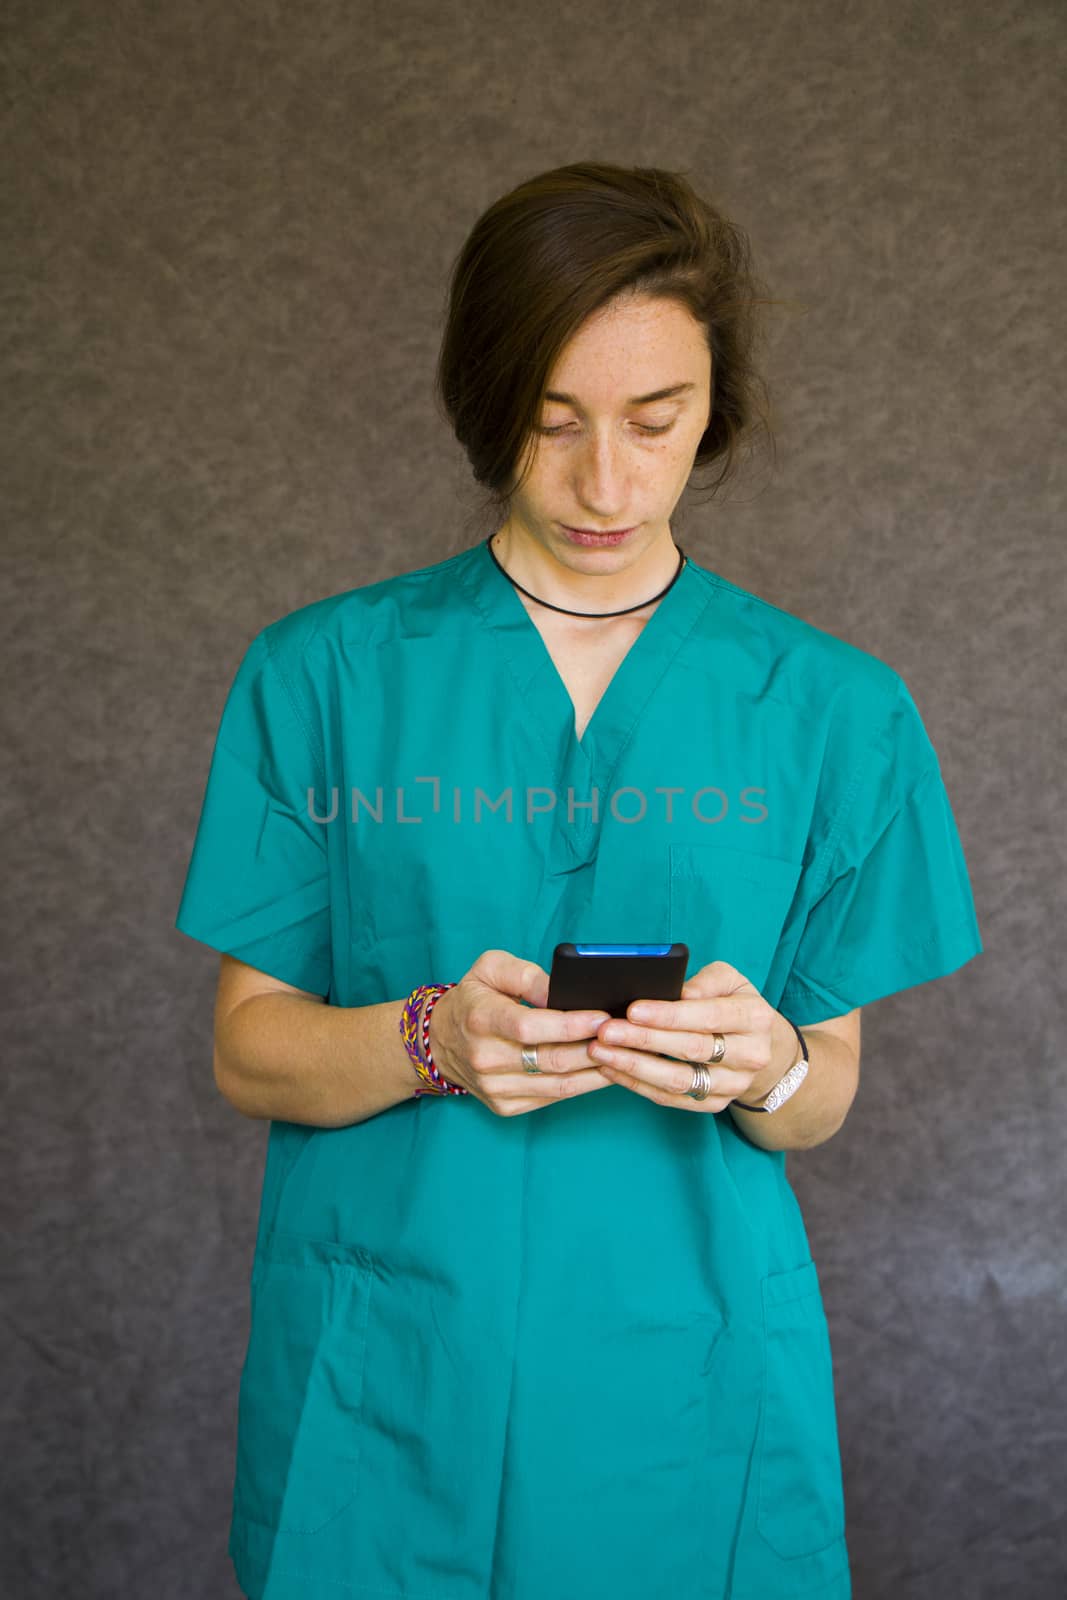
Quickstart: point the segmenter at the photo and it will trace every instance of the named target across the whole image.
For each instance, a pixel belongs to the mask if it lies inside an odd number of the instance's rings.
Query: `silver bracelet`
[[[809,1055],[806,1041],[798,1026],[790,1021],[799,1041],[802,1054],[798,1060],[778,1081],[759,1105],[748,1105],[736,1100],[730,1103],[738,1105],[742,1109],[772,1113],[794,1094],[807,1075],[809,1068]]]

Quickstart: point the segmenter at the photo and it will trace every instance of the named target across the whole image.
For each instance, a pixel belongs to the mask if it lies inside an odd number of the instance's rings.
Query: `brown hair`
[[[761,333],[756,308],[773,303],[752,269],[749,240],[743,230],[692,188],[682,172],[581,162],[537,174],[494,202],[476,222],[453,264],[447,295],[446,324],[437,366],[435,398],[468,457],[476,482],[488,490],[480,505],[497,522],[506,515],[532,461],[533,449],[515,483],[524,451],[531,445],[550,371],[564,346],[589,315],[618,296],[631,293],[673,299],[685,305],[704,328],[712,358],[712,415],[695,454],[694,469],[722,465],[708,489],[712,495],[734,475],[744,446],[763,434],[775,455],[768,393],[753,361]]]

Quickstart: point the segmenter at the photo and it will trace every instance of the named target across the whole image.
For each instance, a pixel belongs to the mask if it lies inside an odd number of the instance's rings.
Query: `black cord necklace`
[[[679,564],[673,577],[664,589],[650,599],[628,608],[610,613],[588,613],[570,610],[542,600],[525,589],[502,567],[492,547],[492,539],[496,535],[491,535],[485,540],[490,555],[498,569],[518,590],[536,603],[564,614],[580,617],[614,617],[624,615],[643,608],[662,598],[674,585],[680,576],[686,561],[685,552],[678,546]]]

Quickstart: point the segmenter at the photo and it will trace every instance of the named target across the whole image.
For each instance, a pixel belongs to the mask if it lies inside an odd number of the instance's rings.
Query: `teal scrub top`
[[[239,1384],[237,1458],[229,1552],[244,1593],[267,1600],[659,1600],[846,1600],[851,1593],[830,1342],[816,1267],[783,1156],[750,1143],[731,1116],[661,1106],[617,1084],[516,1117],[497,1116],[474,1096],[414,1096],[344,1128],[271,1122],[251,1276],[249,1341]],[[176,926],[190,937],[342,1007],[401,1000],[418,984],[459,980],[483,950],[499,947],[549,969],[557,941],[685,941],[691,975],[715,959],[731,963],[796,1024],[814,1024],[953,971],[983,950],[964,857],[936,753],[905,683],[891,667],[688,560],[614,674],[580,741],[569,694],[521,598],[482,543],[449,559],[307,605],[264,628],[246,649],[224,706]]]

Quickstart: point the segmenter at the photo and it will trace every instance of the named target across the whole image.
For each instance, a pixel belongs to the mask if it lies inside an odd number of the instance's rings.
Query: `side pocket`
[[[761,1432],[757,1521],[758,1532],[779,1556],[789,1559],[810,1556],[842,1539],[846,1526],[829,1334],[814,1261],[762,1280],[766,1358]]]
[[[373,1272],[370,1254],[358,1248],[274,1236],[256,1259],[252,1275],[250,1336],[240,1382],[235,1500],[238,1516],[276,1531],[312,1534],[340,1513],[353,1500],[357,1488],[364,1361]]]

